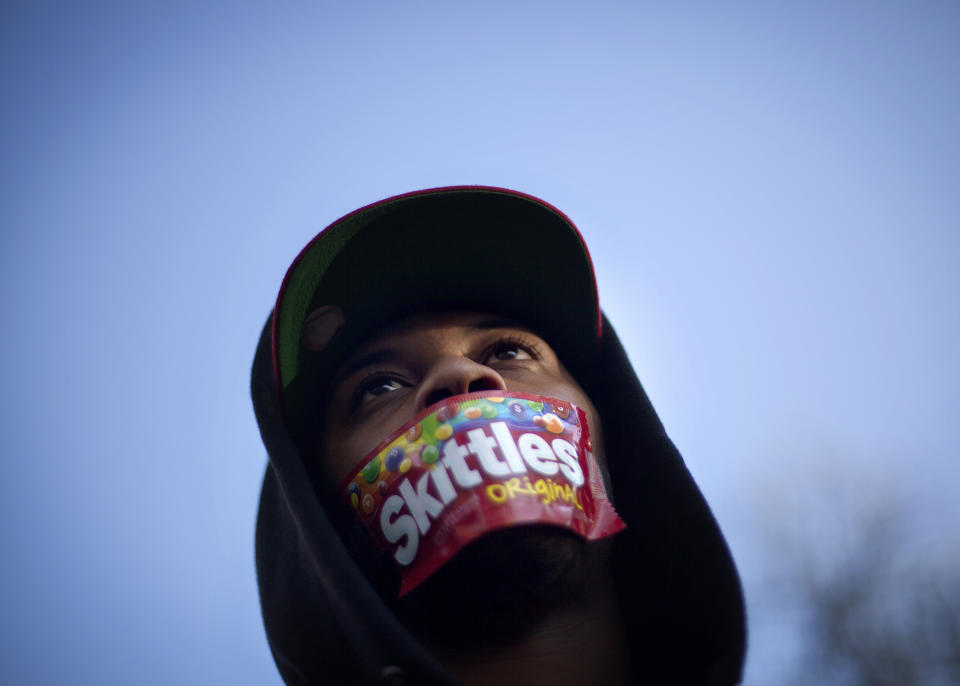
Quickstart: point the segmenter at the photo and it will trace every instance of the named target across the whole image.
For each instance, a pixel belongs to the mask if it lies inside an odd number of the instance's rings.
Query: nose
[[[466,357],[454,355],[446,355],[438,358],[430,368],[420,385],[417,398],[417,409],[421,410],[454,395],[489,390],[506,390],[506,382],[494,369],[476,362]]]

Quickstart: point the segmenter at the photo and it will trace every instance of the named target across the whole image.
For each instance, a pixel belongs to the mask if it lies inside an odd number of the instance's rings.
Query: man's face
[[[522,325],[502,318],[474,312],[443,312],[410,316],[375,334],[346,358],[333,378],[325,413],[322,438],[323,470],[333,483],[340,483],[385,438],[430,405],[451,396],[483,390],[502,390],[528,392],[570,401],[585,410],[600,462],[603,461],[597,414],[586,394],[564,367],[549,344]]]
[[[568,373],[549,344],[522,324],[482,313],[457,311],[414,315],[381,330],[350,354],[342,363],[329,388],[319,451],[323,475],[333,484],[340,484],[383,440],[428,407],[451,396],[486,390],[508,390],[548,396],[572,402],[585,412],[598,464],[605,469],[601,428],[595,408],[579,384]],[[576,604],[608,577],[610,539],[588,542],[572,532],[553,526],[520,526],[493,531],[468,545],[425,583],[396,603],[395,612],[422,638],[439,649],[444,645],[473,646],[512,639],[535,625],[541,616],[567,604]]]

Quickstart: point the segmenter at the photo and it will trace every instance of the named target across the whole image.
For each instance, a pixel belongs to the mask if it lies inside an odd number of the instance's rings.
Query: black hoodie
[[[743,597],[735,566],[715,519],[653,409],[612,327],[604,316],[599,368],[576,378],[600,412],[613,488],[613,502],[628,528],[613,538],[616,590],[638,683],[726,686],[740,682],[746,637]],[[251,391],[261,434],[269,454],[256,529],[256,561],[263,616],[271,649],[285,683],[301,686],[318,684],[452,686],[455,682],[395,616],[353,559],[311,483],[307,467],[280,411],[271,354],[270,323],[268,319],[253,364]]]

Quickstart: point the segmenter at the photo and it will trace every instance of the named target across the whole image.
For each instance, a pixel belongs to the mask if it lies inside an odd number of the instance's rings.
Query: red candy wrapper
[[[494,391],[456,396],[432,406],[379,445],[342,484],[343,495],[385,551],[391,552],[402,574],[401,597],[415,588],[470,542],[491,531],[524,524],[550,524],[568,529],[589,540],[603,538],[626,528],[607,497],[592,446],[584,411],[568,402],[538,395]]]

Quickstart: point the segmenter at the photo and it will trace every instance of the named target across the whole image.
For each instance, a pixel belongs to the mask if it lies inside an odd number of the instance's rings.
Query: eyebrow
[[[481,320],[471,325],[474,328],[488,330],[492,329],[509,328],[533,332],[530,328],[516,321],[504,318],[489,319]]]

